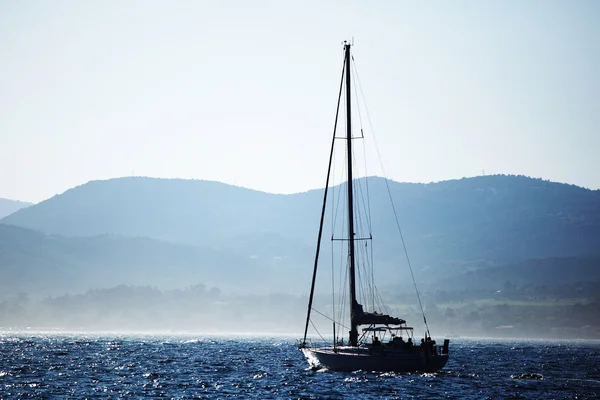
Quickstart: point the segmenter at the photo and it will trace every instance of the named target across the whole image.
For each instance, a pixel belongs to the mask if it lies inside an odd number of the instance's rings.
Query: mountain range
[[[13,213],[22,208],[29,207],[32,203],[25,202],[7,199],[4,198],[0,198],[0,219]]]
[[[289,292],[306,292],[310,281],[323,189],[288,195],[272,194],[209,181],[129,177],[86,183],[40,203],[16,210],[0,220],[0,266],[4,277],[0,289],[6,293],[24,291],[47,295],[58,292],[83,290],[121,284],[144,284],[167,288],[203,283],[231,289],[261,292],[280,288],[282,281]],[[532,265],[528,260],[546,260],[555,276],[560,269],[560,259],[570,259],[565,268],[579,257],[589,260],[600,254],[600,191],[520,176],[494,175],[424,184],[400,183],[376,177],[358,180],[358,186],[367,188],[373,236],[377,243],[375,260],[382,269],[380,276],[386,280],[405,275],[398,272],[402,262],[396,222],[392,212],[395,208],[417,278],[454,279],[474,273],[516,278]],[[544,272],[544,261],[536,261],[537,273]],[[594,270],[588,261],[581,274]],[[522,266],[503,269],[505,275],[499,272],[503,265]],[[329,217],[324,226],[330,226],[333,222]],[[324,238],[330,237],[332,232],[326,230]],[[390,196],[395,207],[390,208]]]

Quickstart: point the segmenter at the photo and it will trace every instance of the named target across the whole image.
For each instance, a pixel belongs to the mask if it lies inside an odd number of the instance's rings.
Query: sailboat
[[[416,343],[413,328],[408,326],[404,319],[373,310],[367,312],[357,296],[357,270],[362,259],[357,256],[357,242],[364,239],[372,239],[372,234],[365,238],[358,236],[355,227],[355,213],[353,171],[353,149],[351,86],[351,43],[344,41],[344,61],[340,86],[335,126],[337,126],[341,98],[345,86],[346,130],[345,137],[341,138],[345,143],[346,151],[346,187],[347,209],[346,236],[343,240],[346,244],[342,252],[348,251],[344,269],[346,269],[349,295],[344,306],[349,312],[349,336],[347,342],[336,336],[336,325],[338,329],[345,326],[332,318],[333,324],[333,343],[321,346],[314,345],[307,339],[309,324],[313,323],[311,316],[315,294],[315,286],[327,201],[334,149],[337,137],[334,131],[320,221],[304,336],[299,346],[313,369],[326,369],[334,371],[377,371],[414,372],[418,371],[435,372],[444,367],[449,359],[449,340],[445,339],[442,347],[430,338],[429,330],[422,306],[425,331],[420,343]]]

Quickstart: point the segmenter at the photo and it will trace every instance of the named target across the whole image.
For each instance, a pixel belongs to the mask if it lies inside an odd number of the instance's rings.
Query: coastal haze
[[[0,220],[0,263],[3,267],[2,294],[2,322],[4,327],[31,326],[45,328],[102,330],[300,332],[306,308],[322,189],[291,195],[271,194],[209,181],[128,177],[84,184],[38,204],[26,207]],[[600,327],[597,285],[600,280],[600,191],[520,176],[496,175],[427,184],[388,183],[399,214],[415,274],[432,328],[443,333],[497,336],[598,337]],[[395,314],[418,323],[421,319],[406,262],[399,252],[400,244],[394,220],[386,218],[391,208],[384,178],[368,178],[376,244],[375,262],[380,292]],[[331,303],[327,285],[317,286],[317,307],[328,311]],[[331,238],[331,228],[325,228],[324,238]],[[323,259],[330,258],[328,250],[324,250]]]
[[[356,95],[364,104],[354,115],[355,136],[364,131],[366,163],[357,176],[369,178],[379,292],[393,312],[421,329],[418,302],[390,211],[386,175],[430,326],[435,334],[521,337],[600,338],[600,178],[597,158],[600,93],[600,6],[595,2],[522,2],[427,4],[404,2],[353,3],[179,2],[82,3],[59,1],[33,4],[0,3],[0,50],[7,61],[0,69],[0,329],[234,332],[284,332],[300,335],[304,325],[342,57],[341,40],[356,38],[354,49],[360,79]],[[317,286],[316,308],[328,310],[330,286]],[[338,175],[333,186],[345,185]]]

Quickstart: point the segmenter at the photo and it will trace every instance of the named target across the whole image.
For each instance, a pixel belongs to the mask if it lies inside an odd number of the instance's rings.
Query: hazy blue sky
[[[39,201],[91,180],[133,175],[216,180],[271,192],[288,193],[323,187],[342,59],[342,40],[355,36],[354,56],[388,178],[400,181],[427,182],[491,173],[521,174],[600,189],[600,1],[293,1],[0,1],[0,196],[27,201]],[[368,172],[381,175],[376,158]]]

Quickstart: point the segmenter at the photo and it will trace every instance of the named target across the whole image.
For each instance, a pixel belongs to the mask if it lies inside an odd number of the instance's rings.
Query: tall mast
[[[347,171],[348,225],[348,237],[349,251],[348,255],[350,263],[349,272],[350,294],[350,311],[351,309],[350,321],[351,327],[349,341],[350,346],[358,346],[357,318],[355,309],[357,304],[356,296],[355,279],[354,221],[353,198],[353,186],[352,163],[352,140],[351,117],[351,56],[350,52],[351,44],[346,41],[344,45],[345,50],[346,94],[346,115],[347,119],[346,123],[347,131]]]

